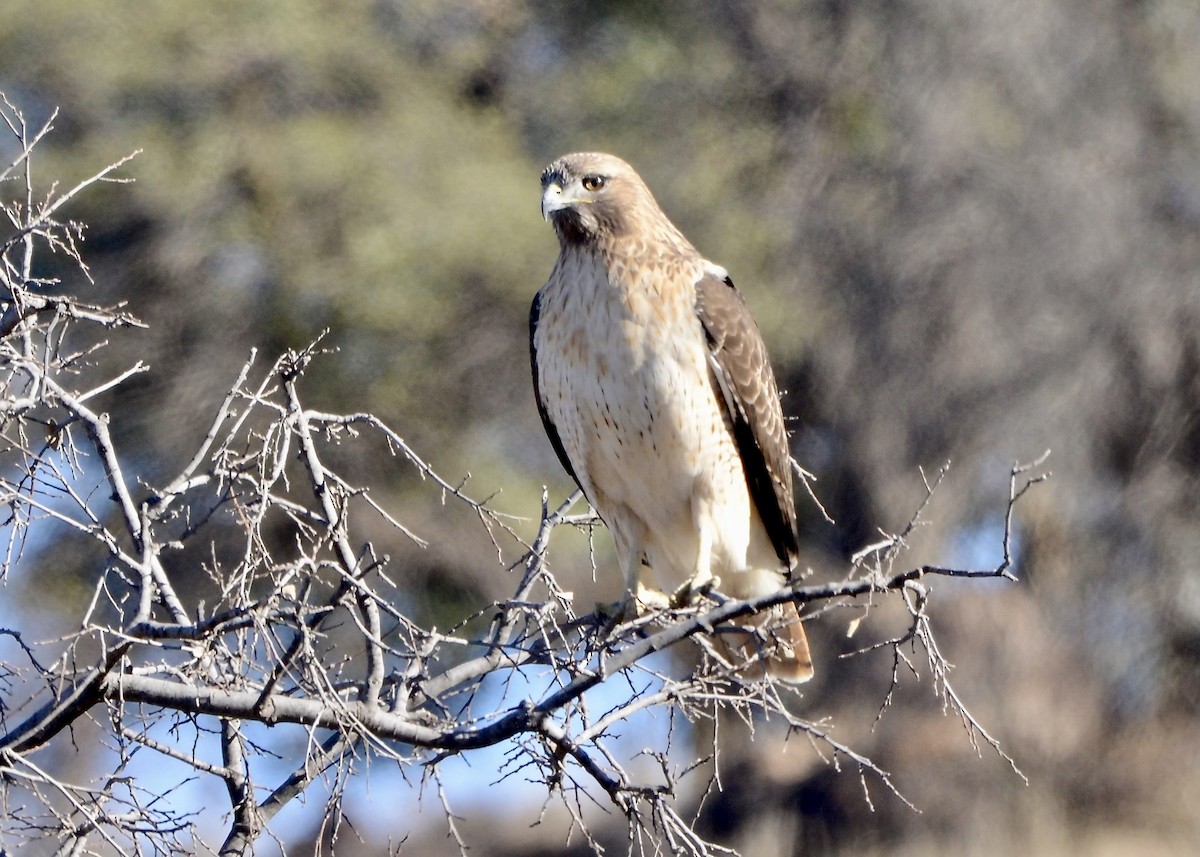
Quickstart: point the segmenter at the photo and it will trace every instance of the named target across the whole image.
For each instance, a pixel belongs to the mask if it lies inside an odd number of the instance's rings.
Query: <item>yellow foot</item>
[[[596,604],[596,613],[616,624],[632,620],[649,612],[655,612],[671,607],[671,601],[666,594],[658,590],[649,588],[639,583],[636,595],[627,591],[624,598],[615,602],[604,602]]]
[[[670,607],[670,600],[665,593],[657,589],[648,588],[639,582],[636,598],[639,614],[649,611],[661,611]]]
[[[701,598],[706,596],[720,585],[719,577],[710,577],[704,582],[696,586],[691,580],[684,583],[671,594],[669,601],[670,607],[679,608],[693,605]]]

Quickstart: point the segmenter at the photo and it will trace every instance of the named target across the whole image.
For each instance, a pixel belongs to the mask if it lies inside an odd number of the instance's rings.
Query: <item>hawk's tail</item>
[[[813,665],[807,637],[795,603],[788,602],[773,608],[769,612],[771,619],[767,624],[768,639],[776,642],[776,648],[766,659],[767,672],[774,677],[792,683],[803,683],[811,679],[814,673]]]
[[[742,675],[751,678],[762,678],[764,666],[767,675],[791,683],[806,683],[814,674],[812,659],[806,634],[796,604],[786,602],[735,622],[746,632],[720,633],[716,635],[720,647]],[[776,572],[750,572],[744,576],[738,575],[734,582],[735,597],[748,598],[774,591],[784,584],[782,576]]]
[[[762,678],[764,666],[767,675],[791,683],[804,683],[812,678],[814,671],[807,637],[797,609],[793,603],[787,602],[736,622],[747,632],[718,634],[717,639],[726,656],[739,668],[739,673],[748,678]]]

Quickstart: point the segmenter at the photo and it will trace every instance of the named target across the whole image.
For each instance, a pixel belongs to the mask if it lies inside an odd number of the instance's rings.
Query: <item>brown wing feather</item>
[[[777,387],[761,335],[744,300],[729,278],[706,274],[696,285],[696,311],[705,332],[710,351],[710,367],[721,400],[730,418],[752,498],[781,562],[790,569],[799,553],[788,444]]]
[[[531,307],[529,323],[530,341],[530,351],[533,385],[537,409],[547,436],[563,467],[581,489],[582,485],[574,470],[558,432],[543,401],[540,386],[537,354],[535,342],[535,335],[540,315],[541,301],[541,291],[535,294]]]

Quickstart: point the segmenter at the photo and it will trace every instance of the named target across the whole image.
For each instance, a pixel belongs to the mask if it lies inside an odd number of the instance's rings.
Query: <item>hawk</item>
[[[675,604],[714,588],[740,600],[778,591],[795,563],[798,547],[788,445],[778,391],[761,336],[745,302],[724,269],[706,260],[663,213],[646,184],[629,164],[610,154],[576,153],[556,159],[541,173],[542,215],[553,223],[561,251],[546,284],[535,294],[529,325],[534,389],[540,416],[557,456],[611,532],[625,585],[624,610],[662,601],[667,592]],[[787,603],[749,621],[763,630],[740,654],[754,659],[760,651],[770,674],[796,683],[813,675],[808,643],[794,603]]]

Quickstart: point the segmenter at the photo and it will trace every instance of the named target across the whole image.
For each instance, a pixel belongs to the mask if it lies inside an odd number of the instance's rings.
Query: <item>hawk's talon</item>
[[[694,585],[692,581],[687,581],[675,590],[670,597],[670,607],[677,609],[694,605],[701,599],[709,596],[720,584],[720,577],[712,576],[699,585]]]
[[[672,603],[666,594],[656,589],[648,588],[639,582],[636,595],[627,590],[621,600],[614,602],[601,602],[596,604],[595,611],[597,615],[608,620],[613,627],[636,619],[649,612],[655,612],[668,609]]]
[[[605,620],[614,627],[637,617],[636,604],[634,600],[627,597],[613,602],[596,602],[594,611],[597,616]]]
[[[635,599],[639,608],[639,614],[648,611],[658,611],[669,609],[671,605],[671,598],[660,590],[650,588],[639,582],[637,594]]]

